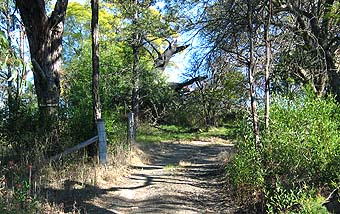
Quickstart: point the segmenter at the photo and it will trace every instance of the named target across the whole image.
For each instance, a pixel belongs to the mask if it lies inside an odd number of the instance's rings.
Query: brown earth
[[[224,174],[223,163],[229,159],[233,149],[233,145],[220,139],[214,138],[206,141],[170,142],[154,144],[149,144],[139,147],[147,157],[147,161],[136,163],[130,166],[127,174],[118,182],[109,182],[101,187],[87,186],[79,190],[72,189],[73,199],[79,203],[74,203],[74,211],[77,206],[83,207],[82,213],[105,214],[120,213],[118,214],[139,213],[176,213],[181,214],[204,213],[235,213],[239,212],[239,208],[234,204],[232,200],[226,184],[226,179]]]

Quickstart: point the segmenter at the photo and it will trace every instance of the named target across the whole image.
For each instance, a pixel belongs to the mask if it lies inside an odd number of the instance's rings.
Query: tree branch
[[[35,25],[42,25],[47,19],[47,18],[45,10],[45,1],[43,0],[16,0],[16,5],[19,9],[21,18],[27,30],[32,30],[32,26]],[[39,22],[41,24],[39,24],[35,22]]]
[[[161,54],[157,49],[152,42],[144,38],[144,39],[153,49],[157,54],[158,55],[158,59],[161,55]],[[148,49],[149,53],[152,53],[149,51]],[[154,56],[152,54],[149,55]]]

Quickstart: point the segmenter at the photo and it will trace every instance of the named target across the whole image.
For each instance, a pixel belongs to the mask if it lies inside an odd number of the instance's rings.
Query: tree
[[[131,110],[133,117],[132,116],[133,124],[132,134],[133,142],[135,139],[139,121],[139,116],[140,110],[139,112],[140,98],[140,64],[140,49],[142,46],[142,37],[141,32],[137,31],[133,32],[132,31],[131,40],[131,45],[133,57],[132,66],[132,84],[133,88],[132,89],[131,106]],[[132,26],[134,27],[138,27],[138,20],[140,15],[140,11],[138,11],[142,8],[138,8],[138,0],[134,0],[133,7],[134,5],[134,10],[132,16],[131,15],[132,22]]]
[[[255,52],[254,39],[255,35],[254,34],[253,22],[254,6],[251,1],[252,0],[248,0],[247,3],[247,17],[248,21],[247,25],[248,29],[249,51],[248,73],[248,78],[250,90],[251,106],[251,110],[253,121],[252,119],[253,125],[253,129],[255,140],[255,147],[258,151],[260,144],[260,137],[259,122],[257,109],[257,105],[255,95],[255,65],[254,50]]]
[[[131,0],[129,1],[119,1],[115,4],[124,18],[130,23],[126,27],[124,33],[127,34],[125,40],[130,46],[132,51],[131,55],[132,55],[131,71],[132,77],[131,81],[132,85],[131,100],[130,108],[134,116],[134,127],[132,136],[136,136],[135,134],[138,126],[140,114],[140,101],[141,103],[140,91],[142,87],[141,82],[142,74],[146,72],[142,61],[148,57],[149,63],[151,59],[154,64],[154,68],[164,69],[172,56],[182,50],[184,46],[179,46],[175,44],[175,40],[169,41],[168,37],[172,37],[176,32],[169,24],[174,20],[169,20],[158,11],[151,7],[156,2],[151,0],[140,1],[136,0]],[[156,40],[167,41],[168,47],[161,53],[160,49],[163,44],[155,45]],[[150,56],[146,56],[147,53]]]
[[[148,42],[152,42],[156,50],[163,53],[160,49],[167,44],[162,38],[153,38],[152,36],[159,36],[161,31],[166,32],[170,32],[170,30],[162,30],[163,22],[159,21],[161,15],[155,9],[148,7],[143,9],[139,7],[139,15],[144,19],[133,25],[130,18],[134,8],[131,2],[120,2],[102,4],[99,9],[100,41],[100,82],[99,93],[106,96],[101,96],[102,112],[102,116],[110,125],[107,126],[109,136],[114,137],[119,133],[123,133],[127,112],[131,111],[131,100],[133,88],[133,81],[137,75],[133,75],[134,65],[138,66],[140,106],[139,107],[142,119],[148,119],[145,115],[153,107],[153,103],[158,106],[166,106],[158,101],[163,100],[162,94],[164,92],[158,89],[166,85],[162,72],[154,67],[154,61],[155,51]],[[65,42],[66,46],[63,49],[63,54],[66,58],[65,69],[65,75],[63,79],[63,89],[62,98],[66,113],[69,124],[75,139],[85,139],[92,136],[88,134],[93,132],[90,122],[91,114],[90,110],[91,96],[90,91],[87,89],[91,87],[91,72],[89,68],[91,65],[91,32],[90,28],[91,10],[89,5],[72,2],[68,7],[65,28]],[[147,40],[143,39],[140,47],[138,47],[138,63],[134,62],[135,55],[131,46],[134,32],[140,33],[145,31]],[[153,29],[146,28],[155,25],[158,30],[154,32]],[[78,127],[77,131],[79,130],[82,134],[73,131],[74,127]],[[117,132],[117,127],[121,128]],[[81,123],[81,131],[79,128]]]
[[[60,94],[61,57],[62,49],[62,36],[64,28],[64,23],[68,1],[69,0],[57,0],[53,11],[49,17],[47,14],[45,0],[16,0],[16,4],[19,9],[21,18],[26,29],[30,50],[31,60],[33,67],[35,91],[36,91],[39,107],[41,127],[42,131],[49,133],[49,132],[56,131],[58,123],[58,110]]]
[[[203,38],[202,42],[210,49],[203,54],[198,65],[206,63],[209,63],[209,58],[214,58],[215,52],[220,52],[224,56],[224,60],[237,68],[241,72],[247,71],[248,77],[248,86],[250,102],[250,109],[253,123],[253,130],[255,142],[255,147],[259,148],[260,139],[259,136],[259,120],[257,110],[256,82],[259,78],[259,72],[257,72],[257,64],[261,56],[262,48],[261,46],[262,38],[258,35],[261,30],[261,22],[260,15],[263,9],[260,1],[230,1],[217,1],[206,6],[199,20],[195,20],[199,33],[200,37]]]
[[[100,100],[99,85],[99,32],[99,26],[98,19],[99,9],[98,0],[91,0],[92,16],[91,28],[92,42],[92,88],[93,104],[94,120],[95,122],[100,119],[102,119],[101,106]]]
[[[268,0],[267,3],[267,7],[266,20],[264,26],[264,34],[266,48],[265,77],[265,126],[267,130],[269,128],[270,108],[270,73],[271,55],[271,51],[270,30],[271,23],[272,9],[272,0]]]
[[[324,95],[328,91],[337,95],[337,101],[340,101],[340,88],[338,87],[340,83],[340,75],[337,71],[336,59],[336,55],[340,42],[339,32],[340,28],[337,22],[336,16],[332,16],[332,8],[336,8],[337,1],[333,0],[316,0],[318,1],[307,0],[299,1],[288,0],[284,1],[273,1],[273,15],[279,18],[272,24],[284,32],[285,37],[290,39],[290,43],[281,44],[282,52],[285,52],[286,61],[282,61],[286,66],[295,76],[297,80],[305,84],[311,84],[315,92],[320,96]]]

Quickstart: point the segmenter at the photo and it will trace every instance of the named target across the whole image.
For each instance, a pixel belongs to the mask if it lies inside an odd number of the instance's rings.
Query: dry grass
[[[71,201],[75,198],[86,197],[81,201],[87,201],[92,199],[91,195],[95,196],[96,195],[104,190],[121,183],[123,179],[130,171],[129,166],[147,163],[148,159],[147,155],[143,152],[139,145],[133,145],[130,151],[122,146],[116,146],[113,148],[109,148],[108,164],[104,167],[96,163],[99,161],[89,161],[85,154],[77,157],[70,157],[62,163],[53,163],[41,169],[39,173],[39,185],[41,188],[41,195],[47,199],[47,202],[42,205],[43,210],[46,210],[42,213],[64,213],[65,205],[57,202],[64,201]],[[69,213],[79,213],[85,211],[81,204],[75,204]],[[57,196],[52,196],[52,192],[59,192]],[[78,197],[76,192],[81,193],[86,193],[86,196],[80,194]],[[69,159],[73,159],[73,161],[68,162]]]
[[[224,151],[220,153],[217,158],[218,158],[218,162],[222,164],[221,165],[225,166],[226,165],[232,160],[234,156],[234,152],[232,151]]]

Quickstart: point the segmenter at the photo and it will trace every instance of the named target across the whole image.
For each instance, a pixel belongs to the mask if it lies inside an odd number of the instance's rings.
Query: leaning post
[[[97,122],[98,139],[99,149],[99,161],[101,165],[106,165],[107,163],[107,141],[105,127],[105,123],[103,119],[98,119]]]

